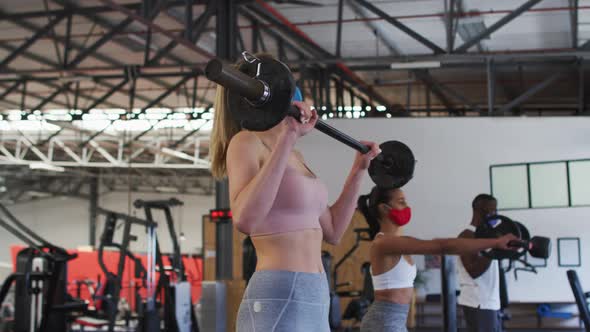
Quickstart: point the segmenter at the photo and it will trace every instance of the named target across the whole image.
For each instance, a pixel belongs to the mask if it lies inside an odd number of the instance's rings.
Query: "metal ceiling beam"
[[[572,48],[576,49],[578,48],[579,28],[579,14],[578,10],[579,6],[579,0],[569,0],[570,12],[571,35]]]
[[[185,26],[185,29],[179,33],[179,37],[183,37],[192,42],[196,44],[207,26],[210,20],[215,13],[215,0],[208,0],[207,6],[205,10],[191,25]],[[153,65],[157,64],[162,57],[174,49],[179,43],[175,40],[171,40],[167,45],[162,48],[155,54],[153,58],[148,61],[147,65]]]
[[[102,46],[108,42],[112,40],[113,36],[128,27],[134,20],[127,18],[118,24],[108,32],[101,37],[90,46],[80,51],[74,59],[67,63],[66,68],[71,68],[76,66],[85,59],[89,56],[93,54]]]
[[[378,36],[385,44],[388,47],[392,54],[399,55],[403,53],[392,36],[384,30],[385,24],[382,22],[378,22],[373,20],[369,20],[369,11],[353,0],[347,0],[348,6],[352,9],[354,13],[364,19],[368,19],[363,23],[372,31],[377,31]]]
[[[101,26],[112,31],[120,28],[121,22],[119,25],[114,25],[110,22],[94,13],[81,11],[82,7],[76,5],[69,0],[51,0],[69,10],[73,10],[80,15]],[[96,48],[93,52],[86,52],[86,54],[112,65],[122,65],[124,64],[115,59],[108,57],[96,52]],[[132,51],[129,46],[123,41],[111,38],[117,33],[114,33],[108,38],[101,37],[95,44],[99,47],[105,42],[110,41],[128,50]],[[168,1],[163,0],[158,2],[157,6],[151,9],[149,13],[146,13],[147,19],[153,19],[159,14],[160,10],[170,4]],[[151,79],[151,81],[163,88],[167,89],[169,86],[166,82],[158,79]],[[165,56],[178,63],[182,63],[185,61],[169,53]],[[72,44],[74,46],[81,52],[85,53],[85,47],[80,45]],[[138,11],[142,9],[146,7],[142,6],[136,10]],[[142,96],[137,98],[144,100]],[[124,19],[122,23],[126,23]]]
[[[427,71],[413,70],[408,71],[412,73],[417,77],[417,79],[423,83],[426,88],[432,90],[432,92],[447,108],[451,112],[457,111],[449,98],[445,95],[444,91],[450,91],[437,82]],[[367,23],[370,28],[375,31],[377,35],[389,49],[393,55],[399,56],[403,56],[397,45],[393,42],[392,38],[388,38],[387,34],[384,30],[383,25],[377,22],[368,21]],[[366,18],[368,17],[365,9],[358,4],[355,0],[351,0],[347,3],[355,13],[361,17]],[[466,98],[457,98],[461,100],[466,100]],[[474,103],[466,102],[466,103],[471,105]],[[456,97],[457,96],[456,92],[453,91]],[[408,101],[410,96],[408,92]],[[372,113],[372,115],[376,115],[376,113]]]
[[[83,8],[73,3],[69,0],[51,0],[55,3],[71,10],[102,27],[109,30],[120,30],[118,25],[114,24],[108,20],[101,17],[95,13],[82,11]],[[152,19],[158,15],[163,8],[168,8],[166,1],[159,1],[157,6],[151,9],[150,13],[146,13],[147,18]],[[110,41],[128,50],[132,51],[128,44],[124,40],[113,39],[120,31],[115,31],[110,37],[105,39],[105,41]],[[180,58],[174,56],[168,53],[168,57],[177,62],[183,62]],[[145,7],[143,6],[134,10],[136,12],[140,11]],[[101,36],[102,39],[105,36]]]
[[[115,11],[121,12],[127,16],[126,21],[137,22],[146,26],[154,33],[159,33],[188,48],[208,58],[212,57],[206,51],[193,44],[193,43],[182,36],[177,36],[156,24],[151,20],[156,17],[162,7],[165,6],[166,1],[160,1],[156,7],[157,8],[150,8],[150,12],[147,16],[140,15],[124,6],[120,5],[108,0],[98,0]],[[103,19],[91,14],[84,14],[92,20],[104,26],[109,24]],[[179,64],[183,64],[184,61],[169,52],[165,52],[160,56],[165,56],[170,58]],[[152,81],[166,89],[171,88],[168,84],[159,80],[152,79]],[[71,2],[67,0],[52,0],[65,6],[72,6]],[[186,5],[184,1],[181,1],[182,5]],[[122,46],[128,48],[123,42]],[[122,42],[116,42],[120,44]]]
[[[164,99],[172,93],[179,89],[179,88],[189,80],[195,77],[199,73],[195,71],[191,73],[185,74],[185,76],[175,84],[168,89],[153,100],[141,109],[140,113],[133,113],[131,119],[137,118],[140,114],[144,114],[145,110],[159,104]]]
[[[378,16],[394,26],[408,35],[423,45],[430,49],[436,54],[446,53],[443,49],[412,29],[402,23],[398,20],[390,16],[386,13],[374,5],[369,2],[365,0],[353,0],[369,10]]]
[[[524,61],[528,62],[534,65],[534,62],[541,64],[545,62],[566,61],[574,61],[579,58],[586,59],[590,59],[590,50],[569,50],[567,51],[561,51],[538,53],[522,52],[524,53],[513,53],[509,52],[505,53],[495,52],[480,53],[444,54],[437,55],[415,54],[376,56],[339,58],[331,57],[322,57],[302,59],[294,59],[290,61],[290,65],[309,64],[332,64],[340,62],[347,63],[351,66],[364,64],[389,66],[392,62],[423,61],[434,61],[441,62],[443,70],[446,67],[458,67],[485,66],[486,60],[492,57],[499,65],[506,64],[518,64]]]
[[[85,114],[89,113],[90,110],[95,108],[100,105],[104,102],[115,93],[121,91],[119,90],[129,82],[129,78],[124,78],[123,80],[114,86],[107,92],[93,102],[90,106],[86,107],[82,110],[82,113]]]
[[[466,52],[473,46],[475,45],[485,38],[489,37],[492,34],[516,18],[536,5],[543,0],[528,0],[528,1],[513,11],[502,18],[482,32],[468,41],[454,50],[458,53]]]
[[[580,62],[578,65],[578,108],[577,115],[581,115],[585,113],[586,104],[585,91],[585,75],[584,71],[585,69],[584,64]]]
[[[290,38],[296,41],[301,45],[309,50],[313,54],[320,57],[331,58],[335,58],[332,54],[321,47],[316,43],[306,34],[290,22],[287,18],[282,15],[267,3],[261,0],[256,0],[256,5],[248,5],[248,8],[261,17],[274,25],[279,30]],[[344,78],[357,89],[375,101],[383,105],[389,106],[390,102],[386,98],[382,96],[363,80],[355,74],[342,62],[336,60],[336,73]]]
[[[153,30],[154,32],[159,33],[174,41],[192,51],[200,55],[205,57],[207,59],[211,58],[211,54],[210,54],[205,50],[197,46],[187,39],[181,36],[177,36],[148,19],[142,16],[137,14],[130,10],[118,4],[111,0],[96,0],[111,8],[126,15],[126,16],[143,25]]]
[[[38,104],[32,108],[30,109],[33,110],[40,110],[47,104],[53,100],[59,95],[60,95],[64,92],[70,88],[71,83],[67,83],[62,85],[62,87],[53,92],[53,93],[44,99]]]
[[[22,82],[23,81],[16,81],[13,85],[3,91],[1,95],[0,93],[0,100],[2,100],[8,95],[14,91],[19,87]]]
[[[132,113],[128,120],[136,119],[140,114],[144,114],[146,110],[162,102],[162,100],[175,91],[182,85],[195,76],[196,72],[185,76],[178,82],[163,93],[159,96],[154,99],[149,103],[141,109],[139,113]],[[111,123],[102,129],[94,133],[91,137],[80,145],[83,146],[106,131],[115,121],[113,120]],[[150,128],[144,131],[140,134],[133,138],[132,140],[125,144],[125,146],[128,146],[146,134],[156,126],[151,124]]]
[[[413,72],[419,80],[423,81],[427,85],[429,89],[439,100],[445,107],[449,113],[453,113],[457,112],[452,102],[448,99],[443,90],[435,79],[425,70],[417,70]]]
[[[456,26],[455,9],[457,0],[444,0],[445,4],[445,23],[446,33],[447,53],[451,53],[453,52],[456,33]]]
[[[62,14],[53,19],[46,25],[33,34],[33,35],[23,43],[15,50],[0,62],[0,68],[6,67],[7,65],[19,56],[39,39],[44,36],[48,33],[67,16]]]
[[[0,21],[10,19],[19,19],[17,20],[32,19],[59,15],[67,12],[67,9],[56,9],[58,10],[21,12],[11,13],[7,12],[0,14]],[[117,11],[108,6],[81,6],[76,10],[76,14],[84,14],[89,13],[93,14],[112,13]],[[143,5],[143,1],[135,1],[137,2],[121,4],[124,7],[130,10],[140,10]],[[185,6],[185,0],[167,0],[166,7],[168,8]],[[193,6],[205,5],[210,0],[193,0]],[[245,3],[252,0],[237,0],[241,3]]]
[[[26,95],[27,99],[28,97],[32,97],[36,99],[41,100],[45,99],[46,97],[30,91],[26,91]],[[10,101],[4,98],[3,102],[8,102],[13,104],[17,107],[22,109],[22,99],[20,104],[15,102]],[[67,103],[57,101],[54,103],[63,107],[68,107]],[[27,79],[26,77],[24,78],[20,78],[24,87],[24,83]],[[20,91],[21,95],[25,95],[22,93],[25,92],[24,88],[23,90]],[[26,113],[30,115],[31,112]],[[25,107],[26,109],[26,104]]]
[[[342,30],[343,10],[344,0],[339,0],[338,3],[338,19],[337,26],[336,45],[336,49],[335,53],[336,57],[340,57],[341,55]]]
[[[532,87],[518,97],[502,107],[496,112],[499,114],[505,114],[521,104],[536,94],[548,87],[568,71],[572,69],[569,66],[567,69],[555,73],[546,79]]]
[[[59,70],[62,66],[60,64],[42,56],[41,56],[27,52],[23,52],[21,55],[32,60]],[[91,54],[92,57],[111,65],[122,66],[123,63],[110,57],[95,52]],[[35,32],[42,28],[34,24],[32,24],[26,21],[20,21],[11,21],[15,24],[20,26],[25,29]],[[70,41],[71,46],[79,51],[84,51],[84,46]],[[154,83],[165,88],[169,88],[168,84],[160,80],[152,79]],[[0,48],[10,49],[12,52],[16,49],[6,45],[0,45]],[[66,41],[60,37],[56,37],[55,39],[65,45]],[[149,101],[150,99],[143,96],[136,97],[145,101]],[[60,89],[59,85],[56,89]],[[64,104],[64,106],[68,106]]]
[[[261,32],[268,34],[271,38],[276,39],[281,39],[284,43],[287,48],[294,53],[298,54],[300,57],[304,57],[304,53],[290,41],[286,39],[281,35],[275,31],[266,26],[260,24],[260,23],[256,17],[247,11],[239,7],[238,13],[246,18],[252,22],[253,29],[252,42],[253,46],[256,50],[254,52],[258,52],[257,48],[256,46],[260,43],[263,47],[263,51],[266,52],[266,46],[262,40],[262,36]]]
[[[488,115],[493,115],[495,106],[496,98],[496,78],[494,68],[495,64],[493,59],[489,59],[486,63],[486,73],[488,85]]]

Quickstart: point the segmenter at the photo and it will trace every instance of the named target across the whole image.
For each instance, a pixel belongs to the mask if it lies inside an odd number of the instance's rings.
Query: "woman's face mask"
[[[388,213],[388,217],[390,221],[399,226],[404,226],[408,224],[410,222],[411,218],[411,209],[410,207],[406,207],[400,210],[401,209],[395,209],[390,206],[386,204],[386,206],[390,208],[389,212]]]

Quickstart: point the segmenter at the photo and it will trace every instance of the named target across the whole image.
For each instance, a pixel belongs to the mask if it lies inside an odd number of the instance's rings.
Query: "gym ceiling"
[[[233,3],[238,21],[233,39],[237,54],[244,50],[271,53],[290,65],[307,97],[324,118],[479,116],[563,116],[586,115],[585,57],[590,53],[590,0],[379,0],[344,0],[274,1],[252,0]],[[0,5],[0,171],[5,175],[23,168],[92,175],[96,172],[107,172],[116,178],[121,172],[140,178],[170,174],[196,177],[200,184],[207,176],[208,133],[211,127],[215,86],[202,75],[206,62],[217,55],[216,5],[225,1],[209,0],[3,0]],[[128,166],[131,160],[133,171],[119,172],[110,170]],[[147,186],[178,187],[181,183],[160,183]],[[133,187],[130,177],[118,185]],[[201,186],[210,192],[210,181]]]

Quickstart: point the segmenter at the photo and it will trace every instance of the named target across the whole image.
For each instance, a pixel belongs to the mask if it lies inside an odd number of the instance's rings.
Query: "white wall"
[[[407,197],[413,208],[413,220],[407,228],[406,234],[426,239],[437,237],[455,237],[471,220],[471,200],[479,193],[490,191],[489,166],[493,164],[586,158],[590,157],[590,118],[531,118],[423,118],[344,120],[331,121],[332,125],[359,139],[381,142],[393,139],[403,141],[411,147],[418,161],[414,178],[405,188]],[[556,237],[579,236],[581,240],[583,266],[577,270],[583,285],[590,291],[590,269],[584,264],[590,256],[590,247],[587,243],[590,239],[590,208],[565,208],[561,209],[540,209],[502,212],[506,215],[527,225],[532,234],[550,236],[553,241],[553,251],[547,268],[540,269],[538,275],[519,273],[519,280],[515,282],[511,273],[509,277],[509,293],[511,301],[574,301],[566,276],[566,268],[557,267]],[[332,201],[337,197],[352,162],[354,154],[352,150],[319,132],[313,132],[298,144],[310,166],[328,185]],[[430,279],[429,289],[439,289],[436,272]],[[363,194],[373,186],[367,174],[362,187]]]
[[[6,206],[22,222],[33,229],[38,234],[54,244],[67,248],[74,248],[84,245],[88,245],[89,237],[89,205],[87,200],[68,198],[53,198]],[[140,198],[145,200],[158,199],[167,199],[171,197],[175,197],[184,202],[184,206],[173,208],[172,212],[175,222],[176,232],[180,233],[180,223],[182,223],[182,230],[185,234],[187,240],[180,242],[182,253],[200,253],[202,246],[202,225],[201,218],[203,214],[208,214],[210,209],[214,207],[214,196],[209,196],[132,193],[130,200],[127,193],[111,193],[100,196],[99,207],[119,212],[134,215],[140,218],[145,218],[143,210],[136,210],[128,204]],[[10,245],[22,243],[3,228],[0,232],[0,262],[11,262],[9,249]],[[159,222],[158,238],[162,252],[171,252],[172,248],[163,213],[155,212],[154,219]],[[145,252],[144,229],[139,226],[132,227],[132,234],[138,235],[138,241],[133,243],[131,247],[135,252]],[[104,216],[100,215],[97,227],[97,242],[100,238],[104,224]],[[0,277],[7,273],[6,269],[0,269]]]

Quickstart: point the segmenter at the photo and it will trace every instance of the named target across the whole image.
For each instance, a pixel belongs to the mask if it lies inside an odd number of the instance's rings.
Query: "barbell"
[[[481,225],[477,227],[475,234],[475,238],[498,238],[508,234],[513,234],[517,239],[508,243],[509,246],[514,248],[514,250],[493,249],[481,252],[483,255],[490,258],[502,260],[503,259],[516,260],[523,256],[528,252],[532,257],[545,259],[549,258],[551,250],[551,242],[549,238],[540,236],[536,236],[531,238],[528,229],[520,222],[511,220],[510,218],[502,215],[493,215],[487,217]]]
[[[269,56],[256,57],[246,52],[242,52],[244,62],[237,66],[226,63],[218,59],[213,59],[208,62],[205,70],[206,78],[222,86],[227,90],[225,102],[232,116],[242,128],[254,131],[263,131],[271,129],[278,124],[287,116],[291,116],[299,120],[301,111],[291,103],[296,86],[293,76],[287,65]],[[382,151],[377,157],[372,160],[368,170],[371,178],[376,185],[383,188],[399,188],[406,184],[413,176],[415,165],[414,155],[409,147],[400,141],[386,141],[379,146]],[[370,148],[348,135],[319,119],[314,128],[363,154],[369,153]]]

